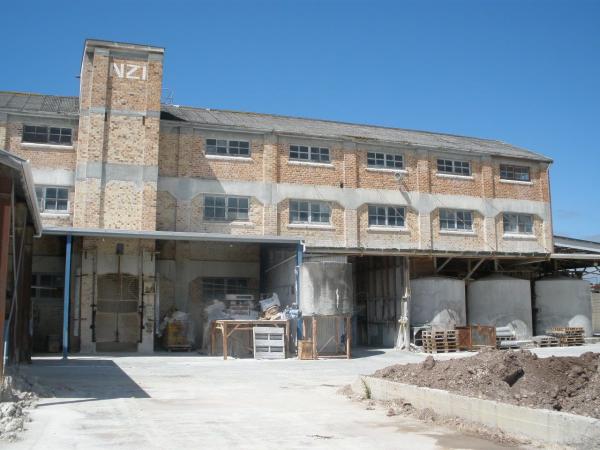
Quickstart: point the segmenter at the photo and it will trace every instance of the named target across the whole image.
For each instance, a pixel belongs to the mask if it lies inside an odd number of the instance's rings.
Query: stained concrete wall
[[[593,292],[591,297],[592,307],[593,329],[594,333],[600,334],[600,292]]]
[[[511,327],[515,332],[517,339],[526,339],[532,336],[532,310],[530,281],[499,275],[493,275],[470,283],[468,287],[467,303],[468,323],[474,325],[492,325],[498,327]]]
[[[354,304],[353,291],[352,264],[348,263],[328,262],[307,262],[302,264],[301,273],[301,299],[300,304],[303,315],[328,315],[352,313]]]
[[[410,316],[411,326],[419,326],[430,323],[434,328],[447,329],[452,329],[456,326],[465,326],[467,320],[466,311],[465,284],[463,280],[444,277],[425,277],[411,280],[411,291]]]
[[[548,278],[535,282],[535,304],[536,312],[535,331],[537,335],[546,334],[546,330],[555,327],[584,327],[586,337],[592,335],[591,285],[588,281],[564,277],[558,278]]]

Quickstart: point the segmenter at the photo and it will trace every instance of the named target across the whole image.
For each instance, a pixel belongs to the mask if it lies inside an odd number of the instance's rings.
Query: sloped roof
[[[161,119],[172,120],[212,126],[232,127],[251,131],[272,132],[339,139],[352,139],[415,146],[440,150],[452,150],[477,154],[486,154],[549,162],[553,161],[544,155],[500,141],[432,132],[359,124],[268,114],[199,108],[171,105],[161,105]],[[77,116],[79,112],[79,99],[74,96],[59,96],[10,92],[0,92],[0,110],[35,113],[49,113],[70,116]]]
[[[0,109],[18,112],[45,113],[61,114],[66,115],[78,115],[79,111],[79,101],[78,97],[72,96],[58,96],[29,93],[7,92],[0,92]]]

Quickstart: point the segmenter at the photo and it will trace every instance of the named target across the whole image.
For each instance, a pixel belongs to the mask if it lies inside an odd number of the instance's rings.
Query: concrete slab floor
[[[76,356],[66,361],[51,357],[34,358],[34,364],[21,368],[25,376],[33,375],[53,390],[55,397],[43,399],[31,413],[32,420],[18,442],[2,446],[17,449],[162,448],[312,448],[365,448],[398,449],[407,448],[492,449],[501,447],[486,440],[399,416],[387,417],[383,409],[367,410],[364,403],[352,402],[335,391],[353,381],[358,374],[367,374],[392,364],[422,361],[426,355],[393,351],[395,350],[359,350],[353,360],[299,361],[295,359],[269,361],[248,359],[224,361],[220,358],[181,354]],[[579,354],[585,351],[600,352],[600,344],[582,347],[537,349],[540,356]],[[440,359],[467,356],[471,353],[435,355]]]

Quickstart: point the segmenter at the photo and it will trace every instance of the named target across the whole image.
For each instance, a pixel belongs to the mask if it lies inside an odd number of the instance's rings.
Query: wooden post
[[[345,318],[346,343],[346,355],[347,359],[351,359],[351,344],[352,340],[351,319],[351,315],[347,315]]]
[[[339,335],[339,316],[336,315],[334,318],[335,324],[335,352],[336,354],[339,353],[340,336]]]
[[[312,319],[312,347],[313,359],[318,359],[317,348],[317,316],[313,314]]]
[[[216,343],[216,323],[217,322],[213,321],[210,326],[210,355],[213,357],[216,351],[215,347]]]
[[[284,355],[286,359],[289,355],[290,348],[291,344],[291,338],[290,321],[286,319],[285,326],[285,355]]]
[[[223,359],[227,361],[228,351],[228,325],[226,321],[224,321],[222,326],[223,338]]]
[[[0,382],[2,381],[4,356],[4,332],[6,308],[6,297],[8,270],[8,254],[10,239],[10,220],[11,214],[10,207],[11,205],[10,194],[12,190],[12,180],[6,178],[0,180]]]
[[[31,353],[30,322],[32,318],[31,291],[31,284],[33,233],[32,226],[27,226],[24,231],[23,237],[25,240],[19,278],[20,278],[18,287],[19,291],[18,316],[18,322],[15,323],[16,329],[15,352],[16,363],[26,362],[31,363]]]

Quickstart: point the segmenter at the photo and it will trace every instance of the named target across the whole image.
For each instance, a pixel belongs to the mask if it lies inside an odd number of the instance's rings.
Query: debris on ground
[[[467,396],[499,401],[526,407],[547,409],[600,418],[600,353],[587,352],[577,357],[552,357],[541,358],[527,350],[513,351],[502,351],[494,349],[484,349],[475,356],[442,361],[436,360],[431,356],[421,363],[413,364],[395,365],[376,371],[374,376],[388,380],[425,387],[444,390]]]
[[[24,425],[29,419],[27,409],[33,407],[39,395],[47,396],[44,389],[36,383],[31,383],[18,374],[7,374],[4,378],[2,385],[0,387],[0,440],[4,440],[11,441],[16,440],[18,433],[24,430]]]

